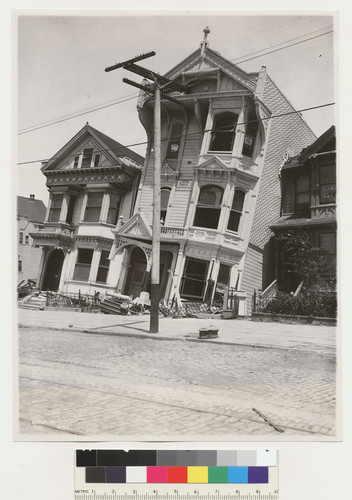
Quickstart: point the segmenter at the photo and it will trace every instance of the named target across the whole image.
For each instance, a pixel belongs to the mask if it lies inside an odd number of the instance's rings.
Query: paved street
[[[198,342],[184,331],[184,338],[190,338],[193,342],[139,338],[133,335],[100,335],[66,329],[56,330],[41,327],[30,326],[19,328],[19,368],[20,378],[19,403],[21,436],[36,439],[76,439],[97,438],[165,440],[186,439],[226,440],[250,437],[268,439],[328,438],[335,436],[335,357],[323,328],[330,328],[330,337],[335,336],[333,327],[309,327],[325,333],[327,347],[300,349],[256,347],[252,345]],[[279,433],[252,409],[257,409],[269,420],[285,432]],[[126,320],[125,332],[132,331],[132,325]],[[255,328],[264,330],[269,326],[257,324]],[[231,323],[238,328],[246,321]],[[42,312],[33,311],[43,320]],[[117,323],[120,317],[110,317]],[[295,326],[299,337],[300,326]],[[129,318],[130,323],[139,319]],[[96,315],[89,315],[97,321]]]

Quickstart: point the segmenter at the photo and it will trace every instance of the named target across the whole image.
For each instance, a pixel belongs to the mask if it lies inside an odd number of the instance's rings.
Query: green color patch
[[[228,467],[222,466],[216,466],[212,467],[208,467],[208,483],[223,483],[227,484],[228,482]]]

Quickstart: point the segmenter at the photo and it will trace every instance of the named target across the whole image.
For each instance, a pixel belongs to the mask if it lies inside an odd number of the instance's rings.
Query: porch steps
[[[26,297],[18,304],[19,308],[35,310],[43,310],[46,304],[46,294],[44,294],[39,292],[35,292],[29,296]]]

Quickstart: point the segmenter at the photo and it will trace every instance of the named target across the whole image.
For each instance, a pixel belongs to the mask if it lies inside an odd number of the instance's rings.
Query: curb
[[[280,346],[251,344],[238,342],[231,342],[219,340],[184,337],[167,337],[157,334],[130,332],[115,332],[110,330],[100,331],[94,331],[81,328],[75,328],[27,325],[19,323],[17,328],[36,328],[42,330],[49,330],[70,332],[83,333],[91,335],[100,335],[125,337],[154,340],[173,341],[190,342],[212,344],[230,346],[247,347],[255,349],[271,349],[302,353],[310,353],[336,357],[336,348],[335,353],[323,352],[320,350],[307,350]]]

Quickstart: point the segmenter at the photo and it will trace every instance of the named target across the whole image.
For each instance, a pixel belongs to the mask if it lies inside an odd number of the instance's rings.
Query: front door
[[[64,252],[59,249],[55,249],[49,256],[47,261],[45,273],[42,286],[42,290],[58,291],[60,280],[61,274],[64,258]]]
[[[146,277],[146,270],[147,264],[146,257],[144,253],[140,248],[137,247],[133,249],[130,260],[130,264],[125,286],[125,294],[133,297],[134,298],[139,297],[141,292],[142,292]]]

